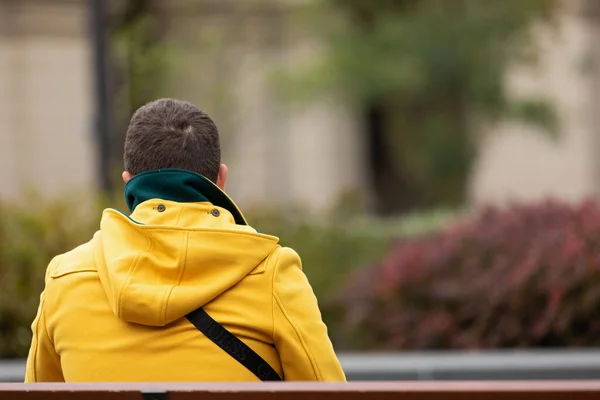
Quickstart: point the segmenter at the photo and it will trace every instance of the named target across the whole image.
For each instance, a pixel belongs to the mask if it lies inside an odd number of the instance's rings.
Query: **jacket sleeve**
[[[280,357],[284,374],[284,381],[345,381],[345,375],[336,356],[331,342],[328,336],[327,328],[322,319],[316,298],[307,278],[303,272],[300,259],[297,253],[288,248],[280,248],[273,276],[273,338]]]
[[[31,327],[33,334],[31,345],[26,365],[25,383],[42,382],[64,382],[64,378],[62,373],[59,356],[56,352],[52,341],[46,328],[45,308],[46,304],[46,296],[49,284],[51,283],[49,279],[50,272],[54,265],[57,259],[54,259],[49,266],[46,275],[46,287],[40,297],[40,302],[37,313]]]

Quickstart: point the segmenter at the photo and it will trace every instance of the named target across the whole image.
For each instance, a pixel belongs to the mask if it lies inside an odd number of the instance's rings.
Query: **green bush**
[[[92,217],[100,207],[88,201],[66,201],[42,202],[35,195],[26,197],[33,200],[25,204],[17,203],[0,203],[0,358],[25,356],[30,343],[31,337],[30,326],[36,313],[39,302],[39,297],[44,285],[45,268],[52,257],[76,246],[90,237],[97,225],[97,217]]]
[[[25,357],[28,349],[31,337],[30,326],[38,307],[40,294],[43,288],[45,268],[53,256],[69,250],[90,239],[94,231],[98,228],[100,215],[106,201],[92,201],[75,196],[69,199],[50,202],[42,201],[33,194],[31,202],[24,204],[16,202],[0,203],[0,307],[0,358]],[[257,212],[249,212],[246,217],[259,231],[279,236],[283,245],[293,247],[302,256],[304,268],[320,300],[324,300],[339,287],[351,270],[371,263],[384,253],[392,237],[427,231],[444,222],[447,217],[444,213],[424,217],[412,216],[406,220],[390,221],[380,221],[334,216],[328,220],[302,218],[294,213],[295,217],[276,212],[268,214]],[[126,210],[120,200],[115,208]],[[325,312],[324,319],[328,322],[333,319]]]

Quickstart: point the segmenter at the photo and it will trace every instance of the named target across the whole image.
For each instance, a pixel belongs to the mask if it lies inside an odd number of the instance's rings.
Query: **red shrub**
[[[475,218],[436,234],[416,239],[398,241],[379,265],[355,273],[328,311],[341,315],[341,325],[335,329],[334,338],[340,347],[379,349],[476,349],[480,348],[600,346],[600,205],[588,200],[576,207],[556,202],[512,207],[507,209],[488,208]]]

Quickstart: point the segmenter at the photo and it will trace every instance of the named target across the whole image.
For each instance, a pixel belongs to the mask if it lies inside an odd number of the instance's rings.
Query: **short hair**
[[[124,148],[124,163],[125,169],[134,175],[147,171],[169,168],[174,168],[192,171],[202,175],[216,183],[221,160],[220,143],[218,130],[214,122],[207,114],[192,103],[175,99],[165,98],[148,103],[138,109],[132,117],[126,134]]]

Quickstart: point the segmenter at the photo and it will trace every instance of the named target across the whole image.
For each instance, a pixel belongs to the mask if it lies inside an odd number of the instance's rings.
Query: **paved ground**
[[[25,362],[22,360],[0,360],[0,382],[22,382],[24,378],[25,372]]]

